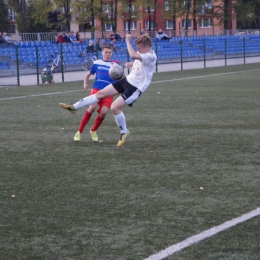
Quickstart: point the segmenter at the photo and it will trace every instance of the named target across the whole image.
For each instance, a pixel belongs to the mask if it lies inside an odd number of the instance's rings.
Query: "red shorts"
[[[109,108],[110,108],[111,105],[113,101],[113,96],[109,96],[111,97],[106,97],[99,100],[97,103],[99,107],[97,111],[99,114],[100,112],[100,111],[103,106],[105,106]],[[98,92],[100,90],[93,88],[92,89],[90,93],[90,95],[92,95]]]

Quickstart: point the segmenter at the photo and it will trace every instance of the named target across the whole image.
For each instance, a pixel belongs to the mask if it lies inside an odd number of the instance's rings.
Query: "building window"
[[[200,28],[204,28],[213,27],[213,20],[211,19],[199,19],[199,26]]]
[[[149,30],[149,21],[145,21],[145,29],[148,30]],[[154,21],[151,21],[151,30],[155,29],[154,28]]]
[[[92,27],[90,22],[82,24],[79,25],[79,32],[84,32],[91,29]]]
[[[181,25],[182,23],[182,28],[185,28],[186,26],[186,21],[187,20],[183,19]],[[191,28],[191,20],[188,20],[188,28]]]
[[[112,31],[112,24],[105,23],[105,31]]]
[[[169,10],[169,2],[167,1],[165,2],[164,3],[164,10],[167,11]]]
[[[8,11],[8,19],[11,21],[15,21],[15,11],[14,13],[13,9],[9,8],[7,9]]]
[[[173,29],[174,28],[174,24],[173,20],[166,20],[166,29]]]
[[[131,21],[130,26],[130,30],[136,30],[136,21]],[[128,21],[125,21],[124,24],[124,29],[125,31],[128,30]]]

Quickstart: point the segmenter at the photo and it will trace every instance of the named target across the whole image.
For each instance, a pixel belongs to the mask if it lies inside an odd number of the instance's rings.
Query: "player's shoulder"
[[[144,60],[148,60],[152,61],[157,58],[157,57],[154,51],[152,50],[143,54],[140,54],[143,61]]]

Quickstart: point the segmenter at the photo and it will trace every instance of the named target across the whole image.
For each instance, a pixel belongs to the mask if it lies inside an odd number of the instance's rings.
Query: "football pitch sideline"
[[[178,260],[239,259],[260,260],[260,85],[260,64],[248,65],[213,68],[155,74],[151,85],[132,107],[124,107],[128,127],[131,133],[124,147],[115,147],[120,133],[110,112],[98,131],[99,142],[92,142],[89,133],[95,114],[85,129],[80,142],[74,142],[73,138],[85,109],[80,110],[74,115],[60,108],[58,102],[72,103],[87,95],[83,90],[83,81],[38,86],[0,87],[0,105],[2,109],[0,129],[1,144],[0,148],[1,206],[0,259],[107,260],[157,260],[161,259]]]

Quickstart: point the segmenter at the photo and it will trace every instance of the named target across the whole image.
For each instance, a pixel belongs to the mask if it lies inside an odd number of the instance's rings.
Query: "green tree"
[[[8,0],[8,4],[15,10],[16,14],[16,18],[17,30],[22,33],[23,32],[27,32],[27,27],[28,29],[29,22],[27,18],[27,6],[30,5],[30,4],[32,0],[27,0],[29,1],[23,0]]]
[[[52,30],[53,26],[55,26],[51,20],[50,18],[50,14],[53,10],[52,11],[53,8],[51,0],[34,0],[27,8],[27,16],[30,21],[29,28],[28,28],[30,32],[44,32]]]
[[[185,11],[183,7],[183,1],[181,0],[170,0],[165,4],[164,9],[163,15],[164,19],[168,20],[172,20],[174,25],[174,30],[176,30],[176,22],[177,18],[181,17],[184,15]]]
[[[53,4],[54,3],[56,7],[55,9],[57,10],[61,10],[58,16],[58,24],[65,29],[69,31],[70,31],[71,15],[71,7],[73,3],[73,0],[53,0]]]
[[[237,28],[242,29],[246,29],[255,28],[256,23],[255,23],[257,16],[256,1],[251,1],[237,0],[236,4],[234,5],[234,9],[236,14],[237,22]]]
[[[215,19],[216,17],[218,22],[215,24],[223,27],[225,30],[229,29],[228,26],[229,21],[235,18],[236,17],[234,11],[233,13],[235,6],[235,1],[233,0],[221,0],[217,1],[215,0],[214,11],[213,16]]]
[[[161,9],[157,3],[157,0],[150,1],[148,0],[142,0],[140,4],[141,4],[145,12],[143,13],[148,16],[148,26],[147,30],[150,32],[155,30],[156,24],[155,26],[156,16],[156,10],[161,10]],[[152,20],[154,24],[153,23],[153,28],[152,25]],[[150,10],[154,10],[153,12]]]
[[[73,7],[73,14],[75,15],[76,19],[76,23],[81,24],[91,21],[92,28],[89,30],[93,32],[96,30],[100,30],[103,31],[104,29],[104,23],[106,18],[105,9],[103,13],[103,11],[104,7],[102,1],[98,0],[75,0],[72,7]],[[99,28],[95,27],[95,20],[96,18],[100,20],[101,22],[101,28]]]
[[[8,30],[9,22],[8,17],[8,13],[6,3],[5,5],[4,0],[0,0],[0,30],[1,32],[6,31]]]

